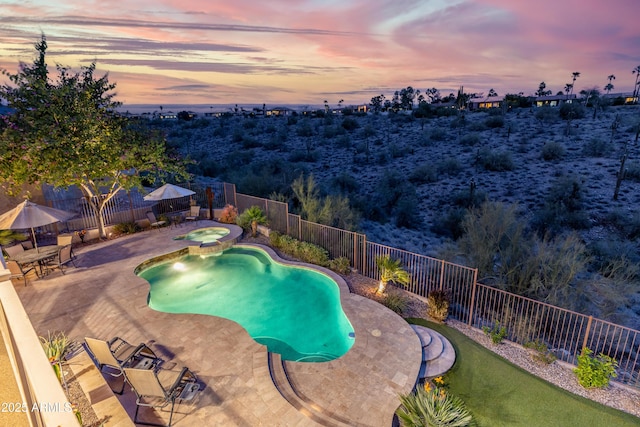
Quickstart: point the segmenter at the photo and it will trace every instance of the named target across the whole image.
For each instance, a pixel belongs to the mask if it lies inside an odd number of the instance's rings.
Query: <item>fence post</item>
[[[593,316],[589,316],[587,325],[583,342],[581,349],[581,350],[587,347],[588,338],[592,324]]]
[[[301,231],[302,226],[301,223],[301,217],[302,216],[298,215],[298,240],[302,240]]]
[[[474,311],[475,300],[477,285],[477,269],[475,269],[474,272],[474,276],[473,280],[472,289],[471,299],[469,307],[469,316],[468,325],[472,327],[473,320],[472,322]]]
[[[366,234],[363,234],[362,245],[363,246],[362,251],[362,256],[361,263],[362,261],[361,269],[362,273],[361,274],[366,277],[368,277],[367,274],[368,255],[367,251],[367,247]]]
[[[133,203],[130,190],[127,190],[127,193],[129,201],[129,208],[131,216],[131,221],[134,222],[135,222],[135,217],[133,209]]]

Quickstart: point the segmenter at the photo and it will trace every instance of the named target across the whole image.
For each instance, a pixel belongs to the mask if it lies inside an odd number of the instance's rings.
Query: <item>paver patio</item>
[[[65,275],[58,272],[39,280],[30,281],[29,286],[16,282],[15,287],[38,335],[46,335],[48,331],[63,331],[73,339],[81,340],[86,336],[108,339],[117,335],[132,343],[145,342],[167,361],[168,366],[188,366],[206,386],[195,401],[177,406],[174,425],[241,426],[310,426],[318,424],[288,403],[272,383],[268,367],[266,347],[255,342],[240,325],[227,319],[205,315],[160,313],[147,307],[148,283],[134,274],[134,268],[149,258],[184,248],[189,242],[172,239],[193,229],[216,225],[210,221],[200,221],[198,225],[189,223],[176,228],[149,231],[76,248],[78,268],[68,268]],[[297,391],[321,411],[354,426],[390,426],[399,401],[398,394],[410,392],[417,378],[422,356],[419,338],[404,320],[378,303],[348,292],[343,283],[342,305],[355,330],[356,340],[351,350],[342,358],[326,363],[289,363],[288,367]],[[135,395],[128,389],[120,400],[132,419],[135,409]],[[158,413],[166,421],[167,413]]]

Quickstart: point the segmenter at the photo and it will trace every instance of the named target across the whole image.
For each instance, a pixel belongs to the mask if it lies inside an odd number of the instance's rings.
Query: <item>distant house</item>
[[[369,111],[369,107],[367,104],[357,105],[357,110],[355,110],[359,113],[366,113]]]
[[[504,97],[494,96],[488,97],[481,99],[472,99],[469,103],[469,109],[472,110],[481,109],[500,108],[504,101]]]
[[[289,108],[285,107],[276,107],[266,110],[266,116],[289,116],[293,114],[293,110]]]
[[[553,107],[561,105],[564,103],[571,103],[576,100],[576,94],[571,94],[569,95],[558,95],[540,96],[535,98],[535,103],[536,107],[548,106]]]
[[[166,112],[161,112],[158,116],[159,119],[164,120],[177,120],[177,114],[170,111]]]
[[[603,98],[611,101],[614,105],[633,104],[638,103],[638,96],[631,93],[611,93],[602,95]]]

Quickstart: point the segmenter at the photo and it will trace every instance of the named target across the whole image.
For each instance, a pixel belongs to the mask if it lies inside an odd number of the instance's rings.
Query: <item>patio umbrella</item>
[[[37,248],[37,243],[34,228],[70,219],[74,214],[69,212],[44,206],[25,200],[13,209],[1,215],[0,216],[0,229],[11,229],[15,230],[22,229],[31,229],[32,234],[35,247]]]
[[[158,201],[162,200],[178,198],[188,196],[195,194],[195,192],[191,190],[171,184],[167,183],[146,195],[142,198],[146,201]]]

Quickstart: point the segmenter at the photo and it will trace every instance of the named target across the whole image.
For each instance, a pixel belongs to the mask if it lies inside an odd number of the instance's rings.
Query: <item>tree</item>
[[[2,70],[11,83],[0,86],[0,98],[5,99],[12,110],[0,127],[0,181],[7,183],[9,194],[16,192],[24,183],[37,184],[48,183],[56,187],[79,186],[98,221],[100,236],[106,237],[102,213],[108,201],[121,190],[140,186],[142,179],[163,179],[170,175],[186,179],[185,163],[169,153],[163,138],[143,127],[139,122],[129,121],[115,111],[120,103],[113,101],[115,84],[109,83],[107,74],[100,78],[95,78],[95,62],[74,74],[64,67],[57,65],[58,77],[56,81],[50,81],[45,60],[47,45],[45,35],[35,46],[39,54],[32,66],[21,64],[17,75]]]
[[[376,259],[376,263],[380,272],[380,280],[377,292],[379,294],[384,294],[386,291],[386,287],[389,282],[392,282],[406,286],[411,281],[408,272],[402,268],[400,259],[393,259],[388,255],[384,256],[378,256]]]
[[[576,79],[580,76],[580,72],[574,72],[573,71],[572,76],[571,93],[573,93],[573,87],[574,89]]]
[[[610,92],[614,87],[613,83],[612,85],[612,80],[615,80],[616,76],[612,74],[607,77],[608,81],[608,83],[604,88],[607,92],[608,95]]]
[[[637,97],[638,95],[638,80],[640,76],[640,65],[637,66],[637,67],[632,70],[632,74],[635,74],[635,81],[634,85],[633,98]]]
[[[382,93],[381,95],[377,96],[371,98],[370,104],[372,109],[374,113],[378,113],[382,110],[385,97]]]
[[[546,90],[546,84],[544,81],[539,84],[539,87],[535,94],[537,95],[535,96],[546,96],[551,95],[552,91],[550,90]]]

